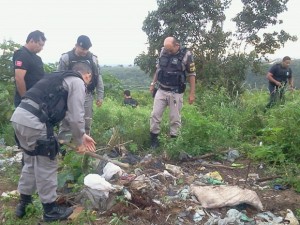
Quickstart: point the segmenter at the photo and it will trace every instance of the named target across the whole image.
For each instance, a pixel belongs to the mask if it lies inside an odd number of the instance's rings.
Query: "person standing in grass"
[[[160,125],[164,111],[168,106],[170,109],[169,119],[170,121],[170,137],[175,138],[177,137],[179,129],[181,125],[181,114],[180,114],[183,104],[183,96],[186,86],[186,80],[188,80],[190,85],[189,98],[188,96],[189,104],[193,104],[195,97],[195,82],[196,78],[195,65],[192,53],[186,48],[181,46],[178,40],[174,37],[167,37],[164,41],[164,46],[161,51],[156,71],[154,75],[153,80],[150,86],[150,91],[153,95],[155,85],[159,87],[154,97],[153,109],[150,118],[150,132],[151,148],[156,149],[159,145],[158,136],[160,132]]]
[[[267,105],[266,104],[266,108],[271,108],[275,103],[280,102],[284,103],[284,96],[286,88],[288,83],[291,90],[293,90],[293,81],[292,70],[290,67],[291,62],[291,58],[289,56],[285,56],[282,61],[281,63],[277,63],[272,66],[269,70],[266,76],[269,82],[269,86],[268,86],[270,94],[270,99]]]
[[[92,45],[89,37],[85,35],[80,35],[77,39],[75,46],[71,51],[62,54],[60,60],[59,59],[58,71],[62,71],[71,70],[74,65],[79,62],[87,62],[92,70],[92,79],[90,83],[87,87],[87,93],[85,99],[85,129],[86,133],[90,135],[92,123],[93,109],[93,105],[94,95],[96,95],[96,104],[99,108],[102,105],[104,97],[104,86],[101,74],[97,56],[92,53],[89,50]]]

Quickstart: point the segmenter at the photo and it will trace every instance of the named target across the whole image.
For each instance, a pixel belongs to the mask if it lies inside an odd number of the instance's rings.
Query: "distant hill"
[[[152,80],[153,79],[148,76],[150,75],[145,74],[139,67],[135,66],[123,67],[125,66],[103,66],[105,67],[101,67],[102,74],[106,74],[107,73],[112,75],[118,79],[121,82],[123,89],[136,90],[144,90],[148,89],[150,84]]]
[[[153,78],[151,77],[140,70],[140,68],[136,66],[130,66],[126,67],[121,65],[118,66],[105,66],[101,67],[102,74],[109,74],[113,76],[119,80],[123,89],[138,90],[147,90]],[[275,63],[281,61],[281,59],[276,60],[278,61],[273,61],[269,63],[264,63],[263,68],[264,74],[255,74],[250,71],[246,74],[245,87],[249,89],[255,89],[253,88],[262,89],[262,88],[267,89],[268,85],[268,82],[266,78],[266,75],[270,67]],[[300,59],[293,59],[291,66],[293,73],[294,80],[294,84],[297,89],[300,89]]]

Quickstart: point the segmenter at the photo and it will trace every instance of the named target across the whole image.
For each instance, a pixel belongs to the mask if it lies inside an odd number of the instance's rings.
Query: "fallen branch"
[[[270,177],[260,178],[255,181],[260,182],[262,182],[275,179],[280,178],[282,178],[282,176],[272,176]]]
[[[107,157],[100,155],[97,154],[92,152],[85,152],[84,154],[92,157],[95,158],[102,160],[105,160],[121,167],[128,168],[131,166],[127,163],[123,163],[116,160],[111,159]],[[76,147],[69,143],[68,143],[61,141],[60,140],[60,144],[63,144],[74,150],[76,150]]]
[[[236,167],[234,167],[223,165],[213,164],[205,163],[201,163],[201,165],[211,167],[215,167],[229,169],[236,169]]]
[[[190,161],[194,161],[200,159],[208,158],[209,157],[223,153],[225,153],[229,151],[230,150],[224,150],[222,151],[213,153],[209,153],[199,156],[188,159],[186,160]]]

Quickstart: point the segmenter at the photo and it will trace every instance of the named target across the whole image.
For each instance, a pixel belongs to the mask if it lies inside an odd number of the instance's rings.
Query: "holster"
[[[47,156],[51,159],[49,160],[54,160],[59,151],[59,145],[56,137],[52,136],[52,137],[44,139],[38,139],[36,143],[36,147],[35,150],[37,154],[38,155]]]
[[[154,98],[157,92],[158,88],[155,86],[152,93],[152,97]]]

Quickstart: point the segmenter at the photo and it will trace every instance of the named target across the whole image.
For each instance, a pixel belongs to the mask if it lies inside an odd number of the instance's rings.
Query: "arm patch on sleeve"
[[[195,63],[192,63],[188,66],[190,67],[190,72],[195,72]]]

